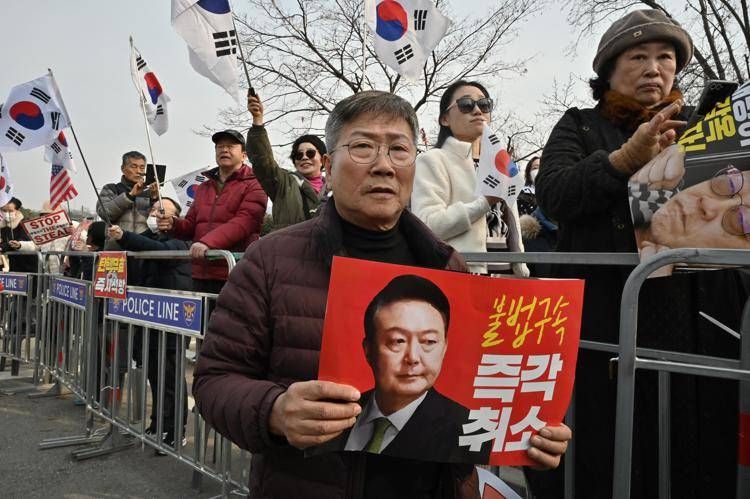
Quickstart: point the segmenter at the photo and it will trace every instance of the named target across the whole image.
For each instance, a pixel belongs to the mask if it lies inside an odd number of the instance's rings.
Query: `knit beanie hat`
[[[683,69],[691,59],[693,55],[693,45],[691,37],[674,19],[667,17],[663,11],[656,9],[647,9],[634,11],[615,21],[601,38],[593,64],[594,71],[599,74],[608,61],[612,60],[631,47],[644,43],[655,41],[663,41],[673,44],[677,54],[677,72]]]

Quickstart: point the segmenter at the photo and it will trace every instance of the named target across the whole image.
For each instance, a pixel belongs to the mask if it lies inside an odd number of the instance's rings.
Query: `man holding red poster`
[[[253,454],[249,478],[250,495],[257,499],[291,497],[298,499],[340,498],[363,499],[396,498],[478,499],[480,482],[474,464],[438,461],[417,461],[380,454],[357,452],[332,452],[308,457],[303,450],[351,434],[363,407],[359,401],[365,384],[318,380],[318,367],[324,365],[321,348],[328,296],[339,288],[333,282],[332,266],[335,255],[394,264],[467,272],[466,264],[455,250],[437,239],[428,228],[406,209],[412,193],[419,126],[412,106],[402,98],[388,92],[364,91],[340,101],[330,113],[326,125],[327,154],[323,161],[333,196],[320,208],[318,217],[274,232],[249,246],[219,296],[196,367],[193,389],[198,410],[213,428]],[[549,424],[532,437],[525,453],[541,468],[557,467],[571,437],[570,428]],[[357,359],[362,357],[362,313],[374,294],[388,284],[374,272],[351,279],[360,292],[345,291],[362,301],[358,323],[347,330],[336,327],[354,346],[341,344],[342,352],[357,352]],[[425,370],[405,380],[397,380],[396,398],[381,403],[398,407],[428,386],[442,370],[431,356],[432,374]],[[452,344],[445,352],[445,362],[456,353],[461,358],[461,338],[474,338],[459,332],[442,333]],[[444,282],[430,274],[429,278],[445,291]],[[451,392],[444,392],[460,404],[471,407]],[[364,358],[360,372],[372,376]],[[443,394],[442,377],[435,382]],[[366,297],[361,289],[371,289],[372,295]],[[375,313],[377,321],[385,320],[383,314]],[[461,278],[461,273],[446,274]]]

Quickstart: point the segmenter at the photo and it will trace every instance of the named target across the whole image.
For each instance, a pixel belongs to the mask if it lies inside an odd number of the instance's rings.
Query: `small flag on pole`
[[[232,13],[228,0],[172,0],[171,18],[173,27],[188,45],[191,65],[197,72],[223,88],[239,103],[240,102],[239,89],[238,60],[237,56],[238,42],[232,19]]]
[[[67,140],[63,132],[61,131],[53,143],[45,148],[45,153],[44,160],[50,163],[60,165],[73,172],[77,171],[75,164],[72,157],[72,153],[70,152]]]
[[[53,164],[51,168],[50,189],[50,204],[53,209],[57,208],[62,202],[71,200],[76,197],[78,193],[68,172],[69,171],[62,166]]]
[[[2,155],[0,155],[0,207],[5,205],[12,199],[13,195],[13,188],[12,183],[10,177],[10,173]]]
[[[168,130],[168,125],[167,104],[170,99],[164,92],[160,82],[135,46],[131,46],[131,75],[136,86],[139,90],[144,103],[147,119],[149,124],[156,134],[162,135]]]
[[[427,59],[449,28],[451,21],[438,10],[432,0],[365,0],[365,19],[370,30],[374,35],[374,45],[376,54],[381,61],[409,80],[416,80],[422,76],[422,69]]]
[[[489,127],[485,125],[481,141],[481,148],[479,164],[477,171],[477,186],[476,191],[477,195],[491,196],[501,198],[510,206],[514,206],[518,195],[523,186],[524,180],[517,165],[503,147],[500,139]]]
[[[68,120],[56,99],[53,85],[48,74],[34,80],[13,87],[0,111],[0,150],[23,151],[47,145],[53,142],[60,131],[68,125]]]
[[[174,188],[178,197],[178,201],[184,209],[190,208],[193,202],[196,191],[199,185],[206,181],[207,179],[202,173],[206,169],[200,169],[173,179],[169,181]]]

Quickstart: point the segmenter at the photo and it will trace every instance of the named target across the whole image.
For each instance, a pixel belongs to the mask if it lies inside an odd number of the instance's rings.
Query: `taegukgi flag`
[[[0,150],[23,151],[37,147],[51,144],[61,130],[68,126],[68,120],[61,106],[57,101],[53,83],[49,74],[33,80],[16,86],[11,89],[8,97],[0,109]]]
[[[191,65],[199,73],[223,88],[239,103],[239,82],[237,54],[238,42],[232,19],[232,13],[228,0],[172,0],[171,18],[173,27],[188,44]]]
[[[154,72],[150,68],[136,47],[131,44],[131,75],[136,86],[140,92],[149,124],[156,134],[161,135],[167,131],[168,125],[167,104],[170,99],[164,92],[162,87]]]
[[[421,76],[423,66],[430,54],[448,30],[451,21],[438,10],[432,0],[365,0],[365,19],[375,39],[374,44],[376,54],[381,61],[408,79],[415,80]]]
[[[177,200],[184,209],[190,208],[194,200],[197,187],[208,179],[201,173],[206,169],[200,169],[173,179],[167,183],[171,184],[176,192],[178,198]]]
[[[7,166],[2,155],[0,155],[0,207],[5,205],[12,199],[13,195],[13,188],[12,183],[10,178],[10,174]]]
[[[55,165],[61,166],[67,170],[74,172],[77,171],[73,158],[68,145],[67,139],[62,131],[57,136],[52,144],[45,147],[45,153],[44,160]]]
[[[524,183],[524,179],[517,164],[513,161],[508,152],[503,146],[500,138],[486,124],[482,135],[479,165],[477,171],[477,184],[476,191],[477,195],[490,196],[502,198],[508,206],[515,206],[517,197]]]

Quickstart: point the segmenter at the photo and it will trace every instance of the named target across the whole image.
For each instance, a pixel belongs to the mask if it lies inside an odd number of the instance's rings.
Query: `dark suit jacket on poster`
[[[432,387],[427,393],[424,399],[404,426],[395,437],[379,454],[387,456],[434,462],[457,462],[481,464],[487,464],[492,443],[487,441],[479,452],[470,452],[467,447],[458,447],[458,439],[462,432],[462,425],[469,422],[469,409],[443,395]],[[350,428],[340,436],[330,441],[309,450],[308,453],[313,454],[344,450],[351,430]],[[364,411],[373,395],[374,389],[362,394],[359,402]]]

